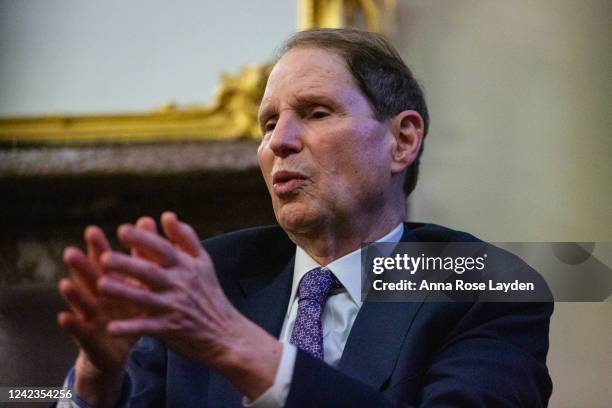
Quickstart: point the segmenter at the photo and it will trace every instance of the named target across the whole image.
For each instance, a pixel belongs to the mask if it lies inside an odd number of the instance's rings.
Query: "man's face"
[[[258,150],[258,161],[271,196],[275,215],[280,225],[290,233],[318,232],[335,227],[335,223],[357,222],[375,214],[384,203],[386,193],[390,187],[391,173],[390,169],[392,136],[388,123],[377,122],[368,101],[359,90],[342,57],[331,51],[314,47],[295,48],[286,53],[275,66],[269,78],[261,106],[259,120],[264,135]]]

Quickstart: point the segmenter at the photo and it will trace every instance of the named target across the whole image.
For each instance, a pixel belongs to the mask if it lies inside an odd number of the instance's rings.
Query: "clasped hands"
[[[85,400],[96,405],[108,405],[100,394],[113,395],[110,405],[115,402],[120,391],[129,352],[139,337],[147,335],[154,337],[173,350],[221,372],[249,398],[255,398],[272,385],[280,357],[281,345],[277,340],[241,314],[228,300],[220,286],[213,263],[191,226],[179,220],[175,214],[166,211],[161,218],[161,226],[165,237],[158,233],[155,221],[148,217],[141,217],[135,225],[122,225],[117,232],[118,240],[131,251],[131,255],[112,250],[103,232],[98,227],[88,227],[85,233],[87,253],[71,246],[64,251],[64,260],[71,273],[71,278],[60,281],[59,290],[70,306],[70,311],[59,313],[58,323],[74,337],[79,345],[80,352],[75,365],[77,394],[81,390]]]

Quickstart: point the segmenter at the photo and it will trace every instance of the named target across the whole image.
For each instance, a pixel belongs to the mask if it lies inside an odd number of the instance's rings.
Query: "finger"
[[[146,251],[147,256],[151,257],[153,261],[163,266],[175,266],[178,262],[178,257],[177,252],[173,245],[166,239],[154,233],[140,229],[128,224],[119,227],[117,234],[118,238],[123,244],[132,249],[136,249],[139,251]]]
[[[202,253],[202,248],[198,236],[190,225],[179,221],[176,215],[172,212],[164,212],[161,218],[161,222],[164,232],[171,242],[175,244],[182,250],[194,257],[198,257]]]
[[[102,255],[101,260],[102,265],[107,271],[129,276],[153,288],[164,288],[170,286],[170,281],[158,265],[143,259],[125,255],[117,252],[107,252]]]
[[[163,320],[156,318],[138,318],[140,319],[118,320],[110,322],[107,326],[107,331],[112,335],[119,336],[132,335],[136,335],[140,336],[145,335],[151,335],[160,334],[172,330]]]
[[[59,326],[66,330],[75,337],[78,338],[82,337],[79,329],[80,325],[79,319],[74,312],[69,312],[63,311],[57,314],[57,321]]]
[[[67,302],[72,311],[86,320],[93,318],[97,313],[98,304],[93,297],[84,291],[79,289],[73,282],[68,279],[61,279],[58,285],[59,291],[62,296]]]
[[[95,339],[91,329],[73,313],[69,312],[60,312],[57,317],[58,325],[68,332],[77,342],[81,348],[91,348]]]
[[[155,221],[153,218],[146,216],[139,218],[136,223],[136,228],[154,233],[154,234],[158,234],[157,226]],[[130,251],[133,256],[149,259],[146,252],[134,248]]]
[[[135,225],[136,227],[137,228],[151,232],[156,234],[158,233],[156,221],[151,217],[147,216],[143,216],[138,219]]]
[[[99,257],[102,253],[111,249],[110,245],[103,231],[99,227],[95,226],[90,226],[85,229],[84,237],[87,244],[87,253],[90,260],[96,264],[98,261]]]
[[[171,309],[172,305],[167,302],[161,294],[144,289],[135,287],[131,285],[126,284],[120,280],[109,276],[100,279],[98,286],[99,291],[109,297],[121,301],[125,301],[142,306],[148,309]]]
[[[64,250],[63,258],[64,262],[68,267],[77,285],[85,288],[95,295],[96,292],[96,282],[99,276],[99,272],[88,257],[78,248],[69,247]]]

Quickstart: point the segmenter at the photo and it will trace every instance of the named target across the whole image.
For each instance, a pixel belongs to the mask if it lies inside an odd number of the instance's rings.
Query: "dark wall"
[[[55,149],[43,148],[0,151],[0,370],[0,385],[27,386],[46,386],[59,385],[76,355],[77,350],[73,342],[56,324],[56,314],[66,306],[57,293],[56,282],[67,273],[61,261],[63,249],[68,245],[82,246],[82,232],[88,224],[98,224],[112,238],[118,224],[135,221],[139,216],[149,215],[158,219],[163,210],[173,210],[184,220],[192,224],[202,238],[245,227],[273,223],[274,219],[269,197],[255,160],[256,142],[237,141],[165,146],[124,146],[78,149]]]

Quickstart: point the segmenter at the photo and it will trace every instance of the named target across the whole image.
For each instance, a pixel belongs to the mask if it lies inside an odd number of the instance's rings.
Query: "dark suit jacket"
[[[552,310],[552,303],[491,303],[469,302],[437,303],[391,303],[365,302],[358,314],[337,370],[299,350],[286,407],[371,407],[404,406],[502,407],[509,406],[537,407],[546,405],[552,388],[546,365],[549,320]],[[279,227],[262,227],[231,233],[205,241],[204,245],[213,259],[222,285],[228,297],[242,313],[275,336],[279,336],[290,295],[295,247]],[[241,394],[219,374],[170,350],[151,338],[142,338],[131,354],[129,364],[131,406],[156,406],[241,407]],[[473,236],[430,224],[406,223],[402,241],[475,241]]]

